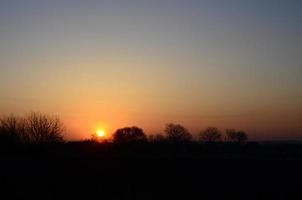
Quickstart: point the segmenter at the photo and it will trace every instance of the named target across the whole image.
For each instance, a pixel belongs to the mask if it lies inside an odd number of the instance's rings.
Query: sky
[[[87,138],[99,128],[105,129],[110,134],[118,128],[135,125],[143,128],[147,134],[162,133],[167,122],[179,123],[188,128],[194,135],[208,126],[215,126],[223,130],[227,128],[244,129],[252,139],[302,139],[302,1],[298,0],[181,0],[106,0],[26,0],[0,0],[0,115],[7,115],[11,113],[20,114],[36,111],[52,115],[59,115],[66,127],[66,138],[70,140]]]

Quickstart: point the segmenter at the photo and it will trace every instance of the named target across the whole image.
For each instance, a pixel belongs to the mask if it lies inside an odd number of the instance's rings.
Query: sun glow
[[[97,135],[97,136],[101,138],[105,137],[105,131],[101,129],[99,129],[99,131],[98,129],[96,133]]]

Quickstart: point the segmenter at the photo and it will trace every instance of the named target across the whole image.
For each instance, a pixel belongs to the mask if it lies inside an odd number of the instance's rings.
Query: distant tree
[[[231,142],[240,143],[244,143],[246,142],[248,138],[247,134],[243,131],[237,131],[234,129],[226,129],[226,131],[227,141]]]
[[[90,141],[94,143],[108,143],[109,141],[107,138],[98,136],[98,134],[97,133],[93,133],[89,139],[86,140],[89,141]]]
[[[221,133],[218,128],[214,127],[209,127],[204,130],[200,132],[199,137],[201,141],[208,142],[217,142],[221,140],[221,135],[222,137]]]
[[[28,115],[27,115],[25,119],[26,123],[26,129],[29,139],[31,143],[57,143],[64,142],[63,136],[64,128],[63,124],[58,117],[53,117],[46,115],[38,113],[32,113]]]
[[[232,141],[234,136],[235,136],[237,131],[234,129],[226,129],[225,131],[226,135],[226,139],[225,137],[226,141]]]
[[[167,136],[166,136],[168,141],[175,142],[187,142],[191,140],[192,139],[192,135],[190,133],[186,128],[179,124],[176,124],[170,123],[166,125],[165,132]]]
[[[113,142],[116,143],[126,143],[139,142],[143,142],[147,141],[147,138],[145,134],[142,129],[134,126],[132,127],[127,127],[119,129],[113,134]]]
[[[150,135],[149,137],[149,141],[154,143],[163,142],[166,140],[165,136],[161,134],[156,134],[154,135]]]

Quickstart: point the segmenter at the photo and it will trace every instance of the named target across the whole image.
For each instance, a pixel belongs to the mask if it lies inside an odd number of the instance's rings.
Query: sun
[[[103,138],[105,135],[105,131],[101,129],[99,129],[98,131],[97,129],[96,135],[101,138]]]

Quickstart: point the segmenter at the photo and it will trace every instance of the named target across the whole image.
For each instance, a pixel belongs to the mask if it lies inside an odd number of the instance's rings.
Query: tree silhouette
[[[25,142],[29,139],[28,138],[26,132],[26,128],[25,123],[26,125],[24,118],[13,116],[15,115],[11,115],[9,116],[4,116],[0,118],[0,139],[3,144],[5,143],[8,144]]]
[[[30,142],[35,143],[59,143],[64,141],[63,138],[64,127],[62,123],[58,117],[52,117],[38,113],[30,113],[26,118],[26,127]]]
[[[143,142],[147,141],[147,138],[145,134],[142,129],[134,126],[132,127],[127,127],[119,129],[113,134],[113,142],[116,143],[126,143],[139,142]]]
[[[191,140],[192,138],[192,136],[187,129],[182,126],[183,125],[170,123],[166,125],[165,132],[167,136],[167,140],[173,142],[187,142]]]
[[[2,117],[0,120],[0,138],[3,143],[36,143],[54,143],[63,142],[63,133],[64,129],[63,125],[60,120],[56,117],[52,117],[38,113],[32,113],[24,117],[17,117],[13,115],[6,117]]]
[[[248,138],[247,134],[243,131],[237,131],[234,129],[226,129],[226,131],[227,141],[232,142],[238,143],[242,143],[246,142]]]
[[[214,127],[209,127],[204,130],[200,132],[199,137],[201,141],[208,142],[217,142],[221,140],[221,133],[218,128]]]

